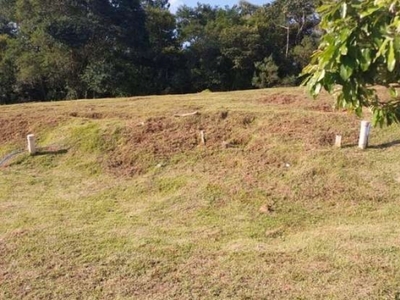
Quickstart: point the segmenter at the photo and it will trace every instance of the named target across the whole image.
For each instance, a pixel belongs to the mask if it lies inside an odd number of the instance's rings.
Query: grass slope
[[[345,112],[332,111],[328,96],[316,102],[309,100],[302,89],[272,89],[226,93],[203,93],[190,95],[29,104],[0,107],[0,158],[13,151],[24,147],[26,133],[35,133],[42,151],[37,155],[19,154],[0,169],[0,299],[274,299],[392,299],[400,293],[400,225],[399,127],[373,129],[369,149],[362,151],[356,148],[359,120]],[[345,146],[341,149],[332,148],[334,135],[341,133]],[[173,114],[199,111],[200,115],[177,118]],[[199,131],[205,131],[206,145],[201,145]]]

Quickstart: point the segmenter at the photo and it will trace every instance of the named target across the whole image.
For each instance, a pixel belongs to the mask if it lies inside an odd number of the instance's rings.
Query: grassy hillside
[[[315,101],[309,100],[302,89],[273,89],[228,93],[203,93],[190,95],[29,104],[0,107],[0,160],[11,152],[25,147],[26,134],[35,133],[41,151],[35,156],[22,153],[5,162],[0,170],[0,299],[320,299],[392,299],[400,293],[400,173],[399,128],[372,129],[369,148],[363,152],[356,147],[360,120],[345,112],[333,111],[328,97]],[[332,147],[335,134],[342,134],[344,147],[339,149]],[[179,117],[174,115],[199,111],[198,115]],[[201,144],[200,131],[205,132],[206,144]]]

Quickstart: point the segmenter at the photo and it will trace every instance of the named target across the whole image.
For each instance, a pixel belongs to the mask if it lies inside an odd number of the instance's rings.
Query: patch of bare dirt
[[[282,93],[279,93],[270,95],[264,97],[259,100],[260,103],[270,105],[274,105],[301,108],[308,110],[324,112],[335,112],[333,105],[334,104],[333,100],[327,93],[323,93],[319,98],[314,100],[310,98],[305,95],[294,95]]]
[[[60,123],[64,119],[61,117],[50,117],[45,115],[39,114],[35,115],[15,114],[17,115],[5,116],[0,117],[0,144],[10,142],[20,143],[25,141],[26,136],[31,133],[35,133],[36,130],[43,128],[49,127],[53,127]]]
[[[150,118],[141,124],[132,124],[124,129],[121,135],[122,142],[120,146],[114,147],[110,153],[106,166],[115,173],[131,175],[140,174],[150,165],[155,165],[157,161],[170,158],[175,155],[189,152],[200,147],[211,150],[221,149],[224,141],[237,147],[243,147],[250,141],[251,137],[252,124],[255,120],[255,115],[240,113],[232,113],[228,115],[219,112],[212,114],[202,114],[193,116],[178,118],[172,117],[162,117]],[[200,131],[204,131],[205,141],[205,145],[201,142]],[[105,140],[112,139],[112,136],[105,135]]]
[[[82,111],[80,112],[74,111],[66,113],[67,116],[77,118],[82,118],[98,120],[99,119],[113,118],[128,119],[132,117],[129,113],[115,112],[101,112],[92,110],[88,110],[86,111]]]
[[[319,103],[313,104],[311,105],[306,107],[307,109],[315,111],[328,112],[334,112],[334,108],[332,104],[330,104],[322,102],[317,102]]]
[[[346,115],[319,115],[314,118],[321,118],[317,122],[315,119],[308,117],[304,117],[295,119],[288,117],[291,115],[282,114],[282,117],[274,119],[273,121],[260,128],[261,135],[264,131],[266,135],[272,135],[279,138],[284,142],[295,141],[299,142],[300,141],[306,145],[319,146],[326,146],[333,145],[336,135],[341,134],[345,141],[350,140],[356,140],[358,135],[358,125],[356,120],[352,120],[352,124],[350,127],[348,122],[350,121]]]
[[[266,104],[285,105],[291,105],[300,103],[304,101],[304,99],[303,98],[296,95],[278,94],[274,94],[268,96],[261,99],[260,98],[260,102]]]

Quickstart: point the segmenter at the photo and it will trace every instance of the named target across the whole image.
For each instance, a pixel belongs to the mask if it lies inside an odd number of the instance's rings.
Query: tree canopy
[[[214,91],[260,88],[278,85],[293,85],[299,83],[297,75],[309,61],[309,56],[318,44],[319,34],[317,27],[319,19],[315,11],[316,0],[277,0],[260,7],[243,1],[232,7],[216,7],[200,3],[195,7],[181,6],[175,14],[170,13],[168,0],[115,0],[111,1],[97,0],[0,0],[0,104],[28,101],[48,101],[52,100],[153,94],[198,92],[207,89]]]

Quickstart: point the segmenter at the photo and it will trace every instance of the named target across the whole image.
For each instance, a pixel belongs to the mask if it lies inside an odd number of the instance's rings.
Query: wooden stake
[[[205,142],[205,135],[203,130],[200,131],[200,136],[201,144],[203,144],[204,146]]]
[[[197,115],[201,114],[197,111],[194,111],[196,112],[181,114],[175,114],[174,117],[183,117]]]
[[[28,147],[28,152],[32,155],[34,155],[36,153],[35,136],[33,134],[29,134],[27,137]]]
[[[360,135],[359,140],[359,148],[364,149],[366,149],[368,145],[368,141],[370,129],[370,122],[366,121],[361,121]]]
[[[335,142],[335,147],[341,148],[342,140],[342,136],[340,135],[336,135]]]

